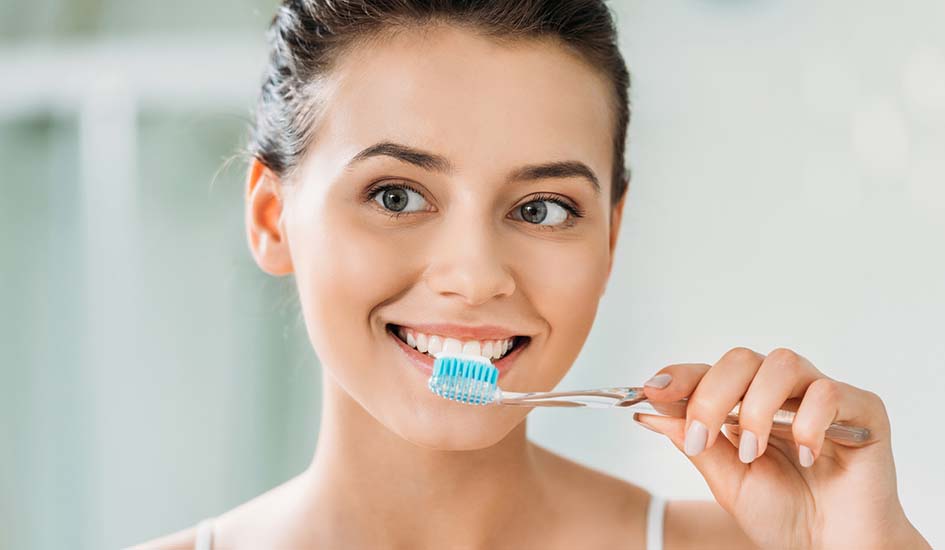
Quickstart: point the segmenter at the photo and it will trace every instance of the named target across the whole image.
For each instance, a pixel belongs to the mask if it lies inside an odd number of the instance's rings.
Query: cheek
[[[363,364],[357,357],[357,353],[367,353],[372,347],[363,345],[374,337],[370,323],[373,308],[386,302],[406,288],[417,269],[411,265],[411,254],[404,254],[404,243],[384,237],[365,229],[356,216],[339,207],[298,219],[293,228],[293,261],[299,296],[311,341],[323,363],[330,365]]]
[[[522,282],[522,289],[528,296],[528,300],[547,323],[550,329],[546,345],[542,346],[543,364],[554,365],[554,376],[562,377],[579,353],[594,321],[602,291],[606,283],[609,260],[609,248],[605,239],[595,239],[578,242],[546,244],[532,247],[519,258],[521,262],[518,268]]]
[[[606,239],[601,238],[559,243],[542,243],[520,248],[517,255],[517,270],[527,282],[522,289],[530,294],[529,300],[543,312],[551,323],[566,323],[573,317],[584,318],[580,313],[595,310],[602,290],[606,281],[609,258],[609,250]],[[584,319],[573,319],[578,322]]]

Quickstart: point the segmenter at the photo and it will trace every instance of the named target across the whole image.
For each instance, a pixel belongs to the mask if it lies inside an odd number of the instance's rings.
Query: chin
[[[485,411],[477,407],[471,407],[466,411],[451,411],[434,415],[431,410],[425,414],[415,415],[409,419],[400,418],[398,422],[387,424],[389,429],[405,440],[417,446],[432,450],[453,451],[474,451],[494,446],[503,440],[518,426],[524,422],[528,409],[505,411],[496,410]]]

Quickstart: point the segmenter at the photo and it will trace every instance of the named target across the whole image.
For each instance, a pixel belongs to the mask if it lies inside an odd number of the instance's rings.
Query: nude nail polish
[[[810,448],[804,445],[799,445],[799,460],[800,464],[804,467],[808,467],[812,466],[814,458],[812,452]]]
[[[744,463],[750,463],[757,457],[758,445],[757,439],[754,433],[748,430],[743,430],[740,435],[739,446],[739,459]]]
[[[667,387],[672,380],[672,376],[667,373],[662,373],[656,375],[652,377],[644,383],[644,386],[653,387],[657,389],[661,389]]]
[[[684,445],[685,453],[690,456],[695,456],[702,452],[705,448],[707,441],[707,430],[706,426],[697,420],[693,420],[687,431]]]

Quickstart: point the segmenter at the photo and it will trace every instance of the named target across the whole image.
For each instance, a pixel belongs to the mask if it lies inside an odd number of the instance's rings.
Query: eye
[[[376,202],[386,209],[394,213],[413,212],[424,210],[428,204],[421,194],[407,187],[400,185],[387,185],[375,191],[372,196],[375,202]]]
[[[574,208],[553,197],[539,197],[516,208],[513,212],[515,218],[534,225],[553,226],[569,225],[569,221],[573,223],[572,217],[581,217],[579,212]]]

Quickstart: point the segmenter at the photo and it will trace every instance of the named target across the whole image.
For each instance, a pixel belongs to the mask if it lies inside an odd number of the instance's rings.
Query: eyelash
[[[554,203],[560,206],[569,212],[573,217],[559,227],[536,224],[528,224],[535,226],[540,230],[544,231],[565,229],[574,225],[576,219],[582,219],[585,215],[585,211],[577,206],[565,201],[558,196],[540,193],[515,208],[518,208],[531,202],[538,202],[545,201]],[[424,195],[420,190],[404,182],[401,183],[391,184],[390,183],[371,186],[365,191],[362,198],[363,202],[374,202],[374,198],[379,192],[397,188],[409,190],[421,195]],[[392,219],[398,218],[404,215],[416,213],[417,212],[393,212],[389,210],[379,207],[377,208],[387,215]]]
[[[520,208],[524,205],[533,202],[540,202],[545,201],[554,203],[562,207],[570,213],[571,217],[560,226],[556,227],[536,224],[528,224],[536,227],[540,230],[547,231],[551,231],[569,228],[575,224],[577,219],[582,219],[585,215],[585,211],[576,206],[571,204],[556,196],[541,193],[520,204],[515,208]]]
[[[391,189],[404,189],[412,191],[422,196],[424,193],[418,189],[406,183],[400,183],[392,184],[389,183],[371,186],[366,190],[362,199],[364,203],[374,202],[374,198],[379,192]],[[378,210],[387,215],[392,219],[398,218],[404,215],[413,214],[417,212],[396,212],[385,209],[377,205]]]

